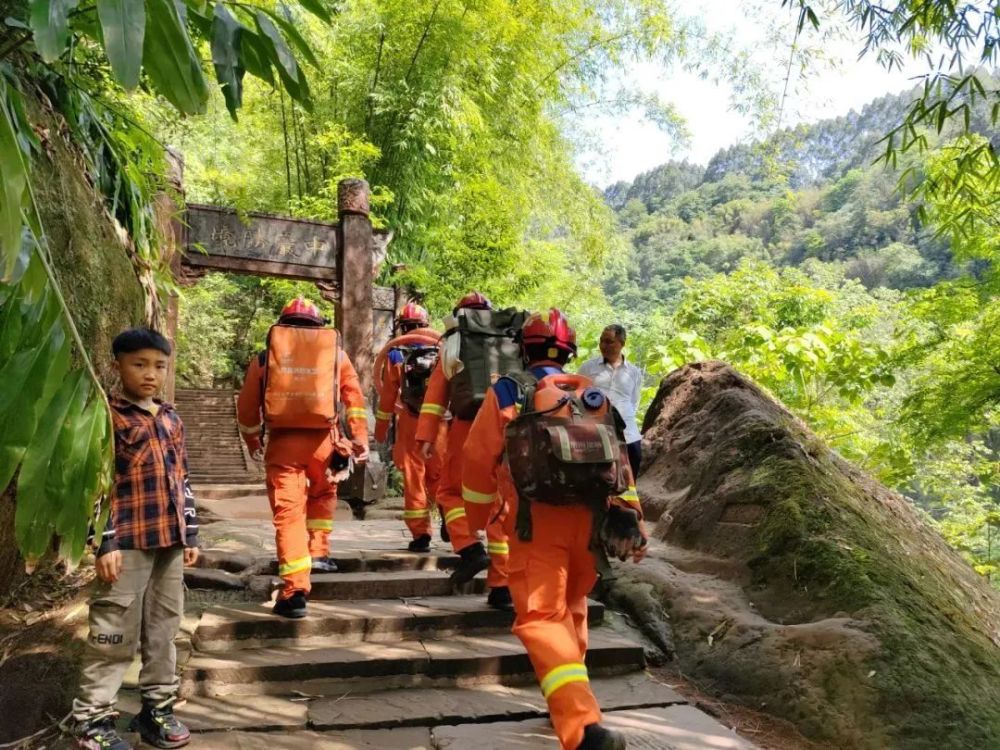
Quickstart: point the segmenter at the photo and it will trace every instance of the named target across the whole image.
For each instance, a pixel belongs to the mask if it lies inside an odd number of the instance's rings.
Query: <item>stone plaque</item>
[[[214,206],[187,204],[188,250],[184,261],[190,265],[302,278],[334,279],[337,253],[337,225],[252,212],[242,217],[232,210]]]

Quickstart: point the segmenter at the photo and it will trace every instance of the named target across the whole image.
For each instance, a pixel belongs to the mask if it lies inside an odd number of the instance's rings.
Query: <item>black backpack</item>
[[[429,377],[439,358],[439,350],[437,346],[416,346],[406,347],[402,368],[400,392],[400,399],[414,415],[418,415],[426,393]]]

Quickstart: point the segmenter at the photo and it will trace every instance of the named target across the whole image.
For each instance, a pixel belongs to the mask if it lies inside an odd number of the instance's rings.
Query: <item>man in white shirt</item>
[[[642,370],[627,361],[622,351],[627,338],[626,329],[618,324],[611,324],[603,330],[599,343],[601,355],[585,362],[579,367],[579,373],[591,379],[597,387],[604,391],[625,421],[625,436],[633,476],[638,476],[641,460],[641,436],[636,419],[636,413],[640,398],[643,379]]]

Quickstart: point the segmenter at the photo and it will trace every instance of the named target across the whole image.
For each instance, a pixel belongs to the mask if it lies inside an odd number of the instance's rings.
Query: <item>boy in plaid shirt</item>
[[[142,664],[139,682],[143,706],[128,728],[158,748],[179,748],[189,743],[189,730],[174,717],[172,709],[179,688],[174,641],[183,611],[183,566],[197,562],[197,522],[194,499],[188,479],[183,424],[172,406],[153,398],[161,391],[166,375],[172,346],[160,333],[142,327],[121,333],[112,343],[123,395],[110,399],[115,433],[115,473],[109,518],[98,547],[95,566],[98,578],[90,604],[88,641],[83,663],[80,690],[73,707],[78,746],[87,750],[131,750],[131,746],[115,731],[115,701],[124,676],[141,642]]]

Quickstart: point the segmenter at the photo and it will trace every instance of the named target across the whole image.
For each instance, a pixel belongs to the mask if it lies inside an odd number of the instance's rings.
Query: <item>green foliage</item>
[[[202,388],[223,387],[238,387],[251,358],[264,348],[268,330],[276,321],[282,308],[293,298],[302,295],[318,304],[328,318],[333,319],[333,306],[318,296],[315,285],[305,282],[211,273],[195,285],[181,290],[180,314],[178,337],[177,378],[183,385]]]

